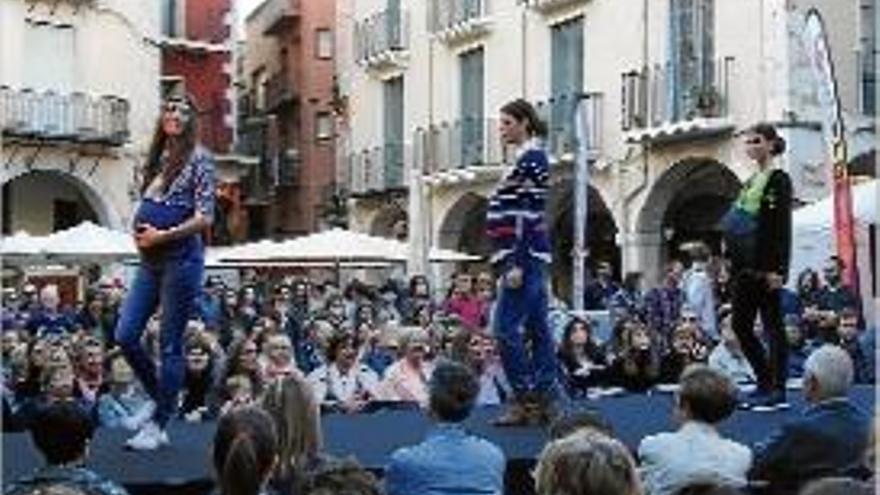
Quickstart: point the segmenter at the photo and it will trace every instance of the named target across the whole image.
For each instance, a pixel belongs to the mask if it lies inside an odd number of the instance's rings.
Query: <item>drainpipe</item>
[[[628,236],[637,232],[637,228],[630,230],[630,211],[629,204],[635,197],[645,190],[648,185],[650,143],[644,141],[639,145],[641,162],[640,181],[635,187],[629,190],[623,195],[622,204],[622,213],[623,229],[626,234],[623,239],[628,243],[629,241]],[[647,74],[649,55],[649,31],[650,25],[649,21],[650,17],[649,12],[649,0],[643,0],[642,5],[642,24],[643,28],[642,39],[641,69],[643,74]],[[622,184],[622,171],[619,167],[618,172],[618,184]]]
[[[526,99],[527,95],[527,69],[526,65],[527,59],[527,12],[529,4],[529,0],[522,2],[521,19],[521,97]]]

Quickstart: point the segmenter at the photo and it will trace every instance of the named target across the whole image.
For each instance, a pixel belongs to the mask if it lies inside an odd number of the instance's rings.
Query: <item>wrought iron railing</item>
[[[719,59],[708,61],[700,66],[693,64],[691,73],[687,74],[681,68],[668,63],[656,64],[639,71],[630,71],[622,75],[622,128],[626,130],[643,129],[702,118],[723,118],[729,116],[731,89],[734,72],[734,57],[725,57]]]
[[[469,167],[502,164],[505,160],[505,148],[502,144],[497,120],[474,117],[439,123],[428,127],[416,129],[414,141],[414,155],[417,162],[417,168],[426,174],[430,174]]]
[[[64,94],[51,91],[40,92],[29,89],[16,90],[6,86],[0,86],[0,114],[3,136],[10,137],[49,140],[60,140],[104,144],[110,146],[121,146],[129,139],[129,120],[130,106],[127,100],[114,96],[95,97],[79,92]]]
[[[392,9],[379,12],[356,23],[354,28],[355,44],[355,58],[359,64],[369,65],[379,56],[393,52],[405,51],[409,49],[409,12],[403,9]]]
[[[382,146],[365,149],[348,155],[347,169],[348,189],[351,194],[358,195],[401,189],[406,187],[405,177],[406,147],[401,143],[387,143]]]
[[[288,72],[283,70],[270,76],[265,83],[265,101],[267,110],[274,110],[293,101],[295,97],[295,89]]]
[[[490,0],[429,0],[427,24],[429,31],[436,34],[452,29],[465,28],[470,21],[484,18],[490,14]]]
[[[264,35],[271,35],[276,34],[286,28],[300,12],[299,0],[270,0],[262,5],[254,13],[254,21]]]

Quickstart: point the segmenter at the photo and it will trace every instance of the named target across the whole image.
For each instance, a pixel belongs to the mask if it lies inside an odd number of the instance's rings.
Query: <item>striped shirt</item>
[[[493,253],[491,259],[492,264],[523,263],[527,255],[547,263],[551,261],[550,244],[545,211],[549,177],[549,163],[547,154],[536,139],[525,142],[518,152],[515,166],[503,179],[489,201],[487,216],[487,233],[493,246]]]

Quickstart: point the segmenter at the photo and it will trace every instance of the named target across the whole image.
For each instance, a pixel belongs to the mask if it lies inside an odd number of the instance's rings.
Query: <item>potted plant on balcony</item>
[[[698,86],[693,89],[691,99],[693,106],[692,117],[698,116],[705,118],[712,118],[720,116],[722,98],[718,90],[714,86],[708,85],[706,86]]]

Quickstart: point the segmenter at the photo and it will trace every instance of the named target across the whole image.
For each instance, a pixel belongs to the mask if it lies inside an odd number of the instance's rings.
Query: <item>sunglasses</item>
[[[177,113],[183,115],[189,115],[192,110],[190,106],[185,102],[179,101],[173,101],[164,104],[162,110],[166,113]]]

